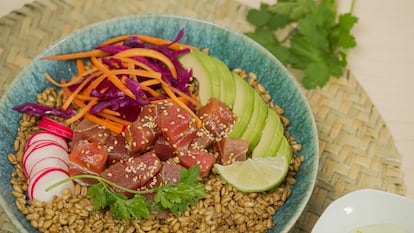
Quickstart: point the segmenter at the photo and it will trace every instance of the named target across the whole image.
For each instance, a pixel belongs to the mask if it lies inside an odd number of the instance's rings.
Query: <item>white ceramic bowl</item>
[[[397,229],[410,233],[414,233],[414,200],[395,194],[377,190],[368,189],[365,189],[352,192],[338,199],[331,203],[321,216],[313,228],[312,233],[346,233],[357,232],[358,229],[362,233],[369,233],[368,228],[376,228],[375,233],[385,232],[394,233],[399,232]],[[395,229],[391,231],[386,229],[391,227]]]

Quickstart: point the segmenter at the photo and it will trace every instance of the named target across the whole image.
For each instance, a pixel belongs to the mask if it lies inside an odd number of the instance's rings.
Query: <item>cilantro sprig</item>
[[[173,214],[178,214],[183,212],[187,209],[189,205],[194,205],[197,201],[205,196],[204,185],[197,180],[200,173],[200,166],[194,166],[188,169],[182,169],[180,175],[180,182],[176,184],[166,184],[154,189],[142,190],[133,190],[123,187],[101,177],[93,175],[82,175],[74,176],[56,183],[47,188],[46,191],[50,190],[66,182],[77,179],[88,178],[96,179],[98,183],[89,187],[87,194],[91,199],[91,203],[95,210],[102,210],[108,208],[117,220],[124,220],[128,222],[131,218],[143,219],[148,217],[152,212],[153,204],[158,211],[170,210]],[[126,195],[113,191],[115,189],[134,194],[132,198],[128,199]],[[155,197],[153,202],[142,195],[155,192]]]
[[[338,77],[342,76],[347,65],[347,54],[349,49],[356,46],[356,41],[351,31],[358,20],[352,13],[355,4],[355,0],[353,0],[350,12],[338,15],[337,8],[335,0],[321,0],[319,4],[313,0],[278,0],[277,4],[271,5],[262,3],[259,9],[250,9],[247,16],[248,21],[255,26],[254,32],[244,33],[267,49],[285,65],[303,71],[302,84],[307,89],[313,89],[318,87],[322,87],[326,84],[330,77]]]

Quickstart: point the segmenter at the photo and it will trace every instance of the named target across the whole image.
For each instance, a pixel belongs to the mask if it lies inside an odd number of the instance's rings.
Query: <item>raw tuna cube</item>
[[[228,135],[231,131],[232,127],[236,120],[236,116],[227,105],[220,101],[214,98],[211,98],[206,105],[201,108],[198,113],[199,117],[202,122],[204,127],[216,138],[222,138]]]
[[[223,165],[227,165],[230,164],[235,161],[243,161],[247,159],[246,154],[248,150],[249,143],[246,141],[241,139],[237,139],[225,138],[217,142],[215,148],[218,153],[218,155],[217,162]]]
[[[125,161],[121,161],[111,166],[102,172],[101,176],[106,179],[116,183],[124,187],[135,190],[144,185],[154,177],[161,169],[161,162],[157,156],[154,152],[148,152],[136,157],[132,157]]]

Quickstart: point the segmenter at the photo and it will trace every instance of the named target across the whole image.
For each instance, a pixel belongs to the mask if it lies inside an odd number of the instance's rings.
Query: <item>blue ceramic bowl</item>
[[[296,177],[297,182],[293,187],[291,196],[282,208],[274,215],[273,219],[276,225],[270,232],[287,232],[292,228],[304,209],[310,197],[316,180],[318,165],[318,143],[316,125],[309,105],[298,84],[281,63],[266,50],[250,39],[241,34],[215,24],[199,20],[169,15],[143,14],[117,18],[88,26],[72,33],[56,43],[34,59],[15,79],[8,90],[2,98],[0,105],[0,176],[1,204],[20,232],[35,232],[25,217],[15,206],[15,198],[11,193],[10,174],[14,169],[13,165],[7,160],[7,153],[14,152],[13,142],[17,134],[18,125],[22,115],[10,109],[15,106],[28,102],[34,102],[36,93],[41,92],[46,86],[50,85],[43,76],[46,71],[54,77],[69,77],[71,73],[75,71],[75,65],[70,62],[59,62],[40,60],[39,58],[50,55],[76,52],[91,49],[102,41],[121,34],[129,34],[136,33],[152,35],[168,39],[174,39],[178,31],[184,27],[185,35],[180,42],[189,44],[203,48],[208,46],[212,55],[221,59],[231,68],[241,67],[242,69],[256,73],[260,81],[267,89],[276,103],[286,110],[286,116],[291,120],[290,131],[297,140],[303,147],[301,152],[305,157],[305,161]]]

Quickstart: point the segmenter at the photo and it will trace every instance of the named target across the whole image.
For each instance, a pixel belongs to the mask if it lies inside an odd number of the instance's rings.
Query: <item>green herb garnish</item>
[[[252,9],[248,11],[247,20],[255,26],[255,31],[244,33],[267,49],[285,65],[303,71],[302,84],[307,89],[311,89],[319,87],[323,87],[332,76],[337,77],[342,76],[347,65],[347,53],[349,49],[356,46],[356,42],[355,37],[351,34],[351,30],[358,20],[352,13],[355,4],[355,0],[353,0],[350,12],[345,14],[337,15],[337,9],[335,0],[321,0],[319,4],[312,0],[279,0],[275,5],[261,4],[260,9]]]
[[[187,209],[189,205],[194,205],[197,201],[205,196],[204,185],[197,180],[200,173],[200,166],[194,166],[188,169],[182,169],[180,175],[180,182],[177,184],[166,184],[154,189],[144,190],[140,191],[128,189],[118,185],[101,177],[93,175],[80,175],[71,177],[54,184],[47,188],[47,191],[53,189],[61,184],[72,180],[86,178],[95,179],[100,182],[89,187],[87,194],[91,199],[92,205],[96,211],[109,208],[115,219],[120,220],[122,219],[128,222],[132,217],[139,219],[147,218],[152,212],[153,203],[141,194],[155,193],[154,204],[158,211],[170,210],[174,214],[178,214],[183,212]],[[115,188],[126,192],[135,194],[133,198],[129,199],[124,195],[113,190]]]

